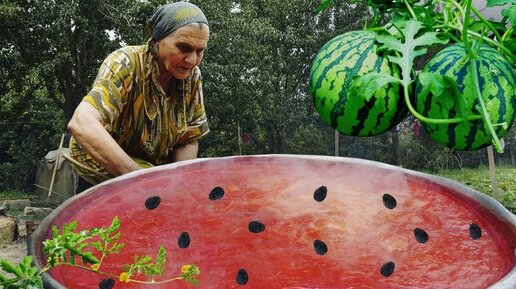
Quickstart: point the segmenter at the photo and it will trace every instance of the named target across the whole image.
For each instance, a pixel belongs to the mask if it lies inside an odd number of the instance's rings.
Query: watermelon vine
[[[330,41],[332,45],[322,47],[314,60],[310,75],[310,92],[313,97],[316,108],[323,120],[343,134],[364,136],[382,133],[402,120],[400,115],[408,111],[421,121],[432,138],[443,145],[460,150],[475,150],[492,144],[499,153],[503,152],[500,140],[512,126],[516,117],[516,33],[513,28],[516,23],[516,0],[489,0],[487,6],[505,5],[501,13],[503,17],[498,21],[487,20],[469,0],[464,1],[446,0],[431,0],[418,2],[411,0],[368,0],[364,2],[373,13],[370,21],[364,25],[364,39],[373,36],[375,41],[367,47],[358,45],[358,49],[351,52],[346,48],[366,40],[347,37],[355,32],[349,32]],[[428,53],[429,46],[445,47],[431,59],[418,74],[414,68],[414,59]],[[323,0],[319,6],[318,11],[326,10],[334,0]],[[399,97],[389,96],[387,92],[397,92]],[[396,106],[386,107],[385,103],[396,102]],[[379,63],[387,63],[392,69],[386,69]],[[370,61],[357,62],[357,58]],[[393,107],[400,113],[389,111]],[[374,66],[370,62],[377,59]]]

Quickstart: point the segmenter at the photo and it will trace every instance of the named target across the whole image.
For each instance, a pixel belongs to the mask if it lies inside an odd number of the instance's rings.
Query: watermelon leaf
[[[423,89],[429,90],[432,94],[445,109],[449,110],[453,109],[459,112],[460,116],[467,117],[469,114],[466,101],[462,95],[459,91],[457,82],[454,78],[434,72],[421,72],[418,76],[419,81],[423,87]]]
[[[388,49],[389,51],[398,52],[397,56],[391,55],[388,56],[390,61],[399,65],[402,72],[402,83],[406,88],[412,82],[411,75],[414,59],[419,56],[426,54],[427,48],[419,48],[422,46],[430,46],[436,44],[444,44],[448,41],[438,38],[438,33],[434,32],[425,32],[421,34],[420,31],[423,27],[423,23],[413,20],[408,20],[395,24],[402,35],[402,41],[391,35],[376,35],[376,40],[383,44],[382,49]]]
[[[501,14],[505,17],[508,17],[509,21],[513,27],[516,27],[516,4],[515,6],[514,4],[509,7],[502,10]],[[514,1],[516,0],[512,0]]]
[[[323,0],[316,9],[316,12],[319,13],[328,7],[333,1],[334,0]]]
[[[509,3],[516,4],[516,0],[488,0],[486,6],[487,7],[491,7],[504,5]]]
[[[432,95],[436,96],[440,96],[448,86],[446,84],[448,83],[442,82],[443,78],[440,74],[433,72],[421,72],[418,76],[418,78],[423,87],[428,87],[428,88],[432,93]]]
[[[350,95],[360,95],[364,97],[366,101],[369,101],[376,92],[386,85],[390,83],[400,83],[401,80],[391,75],[386,73],[371,72],[364,75],[354,77],[350,85]]]

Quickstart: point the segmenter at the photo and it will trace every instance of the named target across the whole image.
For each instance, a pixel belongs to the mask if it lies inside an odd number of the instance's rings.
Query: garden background
[[[396,165],[411,169],[449,177],[487,194],[493,194],[489,173],[486,149],[470,152],[461,152],[446,148],[432,141],[418,122],[409,116],[399,125],[381,136],[360,138],[338,135],[319,119],[308,92],[308,76],[311,62],[320,47],[330,39],[344,32],[361,29],[369,16],[364,6],[338,1],[318,15],[315,11],[321,1],[293,0],[202,0],[193,2],[204,10],[210,22],[211,38],[201,68],[204,80],[205,102],[211,133],[201,141],[200,157],[216,157],[249,154],[292,154],[333,155],[368,159]],[[167,2],[154,0],[3,0],[0,4],[0,139],[0,199],[31,197],[35,190],[36,166],[47,152],[58,148],[62,134],[66,133],[66,125],[78,103],[88,91],[102,60],[112,51],[123,45],[141,45],[147,40],[146,23],[157,6]],[[494,154],[496,169],[496,184],[495,197],[511,210],[516,213],[516,131],[514,127],[504,139],[505,150],[503,154]]]

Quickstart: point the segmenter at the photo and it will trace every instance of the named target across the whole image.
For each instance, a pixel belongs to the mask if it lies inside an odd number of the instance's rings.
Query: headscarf
[[[194,4],[187,2],[177,2],[173,3],[170,3],[160,7],[149,21],[147,29],[151,35],[153,41],[158,41],[179,28],[192,23],[203,23],[208,25],[207,19],[202,11]]]

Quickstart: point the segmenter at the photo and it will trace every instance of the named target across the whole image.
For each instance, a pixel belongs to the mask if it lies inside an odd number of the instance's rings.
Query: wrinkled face
[[[193,23],[182,27],[156,42],[158,59],[161,77],[172,76],[178,79],[185,79],[201,61],[209,39],[209,27],[204,24]]]

